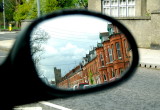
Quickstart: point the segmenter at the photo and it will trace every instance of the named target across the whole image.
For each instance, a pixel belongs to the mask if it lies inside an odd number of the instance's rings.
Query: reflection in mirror
[[[108,83],[114,81],[122,76],[122,75],[127,68],[129,68],[132,60],[132,51],[128,43],[126,36],[114,25],[110,22],[102,19],[85,15],[67,15],[67,16],[50,19],[40,23],[36,26],[31,35],[31,48],[33,60],[39,76],[47,85],[64,89],[72,90],[85,89],[99,85]]]

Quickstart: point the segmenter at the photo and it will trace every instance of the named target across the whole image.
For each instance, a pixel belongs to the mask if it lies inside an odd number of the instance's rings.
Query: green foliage
[[[71,8],[75,7],[74,2],[74,0],[57,0],[58,2],[58,6],[62,8]]]
[[[89,80],[91,84],[94,84],[93,75],[93,74],[90,69],[89,74]]]
[[[16,3],[15,5],[15,0],[5,0],[4,3],[5,3],[4,6],[5,10],[5,14],[6,22],[13,21],[13,12],[14,14]],[[3,14],[1,11],[0,16],[0,22],[3,22]],[[0,3],[2,3],[2,0],[0,0]]]
[[[58,4],[57,0],[41,0],[41,14],[44,15],[52,12],[60,8],[59,6],[58,8]]]
[[[14,18],[16,21],[20,21],[26,19],[29,15],[29,13],[31,18],[33,15],[33,13],[31,15],[29,12],[31,5],[30,3],[23,3],[25,4],[19,5],[16,7],[17,9],[14,14]],[[30,11],[32,12],[34,11]]]
[[[33,19],[37,18],[37,0],[5,0],[5,7],[6,21],[12,21],[14,20],[20,22],[22,20],[29,19]],[[56,10],[62,9],[73,8],[86,8],[88,5],[88,0],[40,0],[40,7],[41,15],[45,15],[52,12]],[[3,19],[1,15],[3,14],[1,12],[0,15],[0,19],[2,23],[3,20],[1,19]],[[1,1],[3,0],[0,0]]]

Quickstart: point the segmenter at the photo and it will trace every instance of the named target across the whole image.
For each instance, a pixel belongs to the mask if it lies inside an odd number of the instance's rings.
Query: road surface
[[[67,110],[67,109],[74,110],[159,110],[160,108],[160,70],[143,68],[138,68],[138,69],[133,77],[127,82],[122,85],[112,89],[101,91],[96,93],[79,96],[64,99],[60,98],[60,99],[53,100],[31,104],[21,106],[19,106],[23,108],[26,107],[40,107],[37,110],[43,109],[41,110],[62,110],[61,108],[57,108],[57,106],[63,107]]]
[[[18,32],[0,32],[0,41],[11,40],[12,40],[16,39],[17,33]],[[4,51],[4,49],[0,49],[0,64],[2,64],[2,63],[5,59],[7,56],[9,52],[10,51]]]

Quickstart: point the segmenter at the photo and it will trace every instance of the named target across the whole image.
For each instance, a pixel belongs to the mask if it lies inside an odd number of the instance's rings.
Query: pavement
[[[15,41],[16,40],[2,40],[4,41],[0,41],[0,50],[9,51],[13,45]]]
[[[160,50],[147,49],[143,48],[138,48],[140,57],[139,64],[140,68],[141,67],[149,68],[160,69]],[[13,45],[15,41],[16,40],[2,40],[4,41],[0,41],[0,50],[9,51]]]
[[[160,50],[147,49],[143,48],[138,48],[139,52],[140,60],[139,61],[139,65],[140,67],[151,68],[160,69]]]

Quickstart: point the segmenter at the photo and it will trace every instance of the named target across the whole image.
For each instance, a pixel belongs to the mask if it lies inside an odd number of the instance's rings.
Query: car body
[[[92,86],[88,85],[84,85],[83,88],[84,89],[90,88]]]

